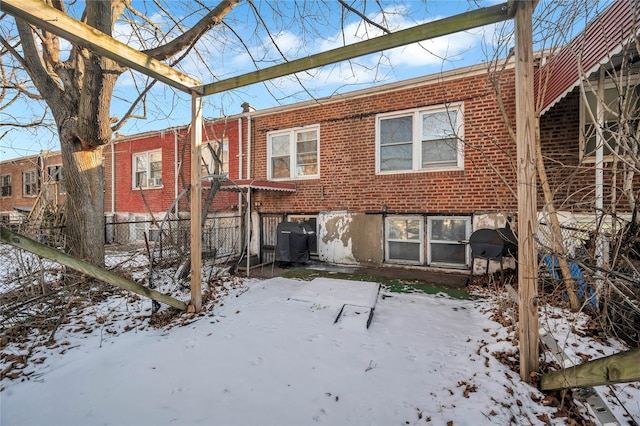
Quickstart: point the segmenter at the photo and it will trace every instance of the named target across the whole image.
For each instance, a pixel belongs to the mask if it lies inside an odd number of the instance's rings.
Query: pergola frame
[[[520,356],[522,380],[529,381],[531,372],[538,371],[537,259],[534,238],[537,227],[535,121],[533,81],[532,15],[536,0],[509,0],[505,3],[468,12],[357,43],[205,85],[187,75],[128,46],[97,30],[72,18],[39,0],[1,0],[0,5],[1,10],[66,39],[70,42],[82,46],[180,90],[192,95],[191,144],[191,309],[198,312],[201,308],[201,255],[193,255],[201,252],[201,183],[200,152],[202,141],[202,97],[240,87],[347,60],[368,54],[515,18],[516,27],[516,124],[518,199],[518,276],[520,316]]]

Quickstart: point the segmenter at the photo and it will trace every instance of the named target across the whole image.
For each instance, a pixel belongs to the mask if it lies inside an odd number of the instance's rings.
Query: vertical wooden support
[[[201,207],[201,201],[202,193],[200,157],[201,157],[202,133],[203,120],[202,115],[202,98],[198,95],[192,94],[191,149],[191,189],[190,193],[191,229],[190,241],[191,247],[191,307],[198,313],[201,309],[202,300],[201,287],[202,248]]]
[[[518,266],[519,312],[520,368],[521,380],[530,382],[530,374],[538,370],[539,362],[538,342],[539,338],[538,318],[537,283],[538,266],[535,238],[537,223],[536,174],[536,154],[533,70],[532,23],[533,2],[528,0],[516,2],[515,23],[515,33],[516,45],[515,49],[516,67],[516,125],[518,196]]]

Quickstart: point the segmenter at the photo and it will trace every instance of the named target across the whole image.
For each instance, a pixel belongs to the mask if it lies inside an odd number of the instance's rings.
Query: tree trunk
[[[549,215],[552,245],[552,249],[555,254],[567,292],[570,302],[570,307],[573,312],[579,311],[580,307],[580,301],[578,297],[575,284],[577,280],[572,276],[571,269],[564,255],[566,251],[563,242],[563,238],[562,231],[553,199],[553,194],[547,177],[546,170],[542,154],[539,124],[539,116],[536,128],[537,171],[543,193],[546,208]]]
[[[67,192],[66,219],[65,233],[67,237],[67,248],[72,255],[97,265],[104,265],[104,172],[103,167],[102,146],[92,147],[83,146],[75,135],[75,119],[69,119],[61,127],[60,137],[65,175],[65,184]]]

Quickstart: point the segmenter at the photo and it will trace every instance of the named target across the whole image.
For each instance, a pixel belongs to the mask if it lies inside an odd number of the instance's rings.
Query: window
[[[27,196],[32,197],[37,195],[37,189],[36,170],[31,170],[33,171],[23,172],[23,196]]]
[[[302,223],[308,223],[313,231],[315,232],[315,239],[313,239],[313,244],[310,248],[310,254],[314,255],[318,255],[318,244],[319,232],[317,216],[305,215],[290,215],[287,220],[291,222]]]
[[[58,192],[61,193],[65,192],[64,185],[64,177],[61,165],[54,165],[48,167],[48,172],[49,182],[55,182],[58,188]]]
[[[206,176],[228,174],[229,170],[229,160],[228,141],[226,138],[225,140],[208,142],[204,143],[201,148],[202,166],[202,177]]]
[[[138,154],[133,154],[133,188],[147,188],[162,187],[162,152],[159,150]]]
[[[9,174],[0,176],[0,196],[4,197],[8,197],[12,195],[11,186],[11,176],[12,175]]]
[[[423,264],[423,256],[424,233],[423,230],[423,218],[419,217],[387,217],[385,221],[385,246],[386,260],[399,263]]]
[[[457,266],[468,266],[470,263],[470,256],[467,241],[469,239],[471,231],[471,222],[470,217],[429,217],[427,221],[428,225],[428,262],[430,265]]]
[[[391,173],[436,170],[459,169],[463,167],[463,123],[462,104],[456,104],[425,109],[399,112],[379,115],[376,121],[376,173]]]
[[[581,101],[582,110],[581,115],[583,133],[580,139],[580,155],[582,160],[589,162],[594,162],[598,146],[601,144],[605,161],[612,161],[615,153],[622,156],[629,155],[635,140],[638,128],[640,101],[640,95],[637,90],[629,90],[624,93],[611,82],[605,83],[603,106],[599,103],[598,96],[592,91],[587,91]],[[598,125],[598,110],[602,108],[602,122]],[[602,140],[598,136],[598,127],[600,127]]]
[[[283,179],[312,178],[319,177],[319,126],[311,126],[299,129],[274,132],[267,134],[268,146],[268,162],[267,166],[269,179]]]

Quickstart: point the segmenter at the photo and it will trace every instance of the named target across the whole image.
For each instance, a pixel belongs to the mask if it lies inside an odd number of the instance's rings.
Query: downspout
[[[241,180],[242,178],[242,172],[243,164],[242,160],[243,154],[243,143],[242,122],[242,118],[241,116],[238,120],[238,171],[239,169],[238,175],[238,179]]]
[[[115,138],[112,138],[111,143],[111,212],[112,218],[115,222],[116,207],[115,202],[116,204],[115,185],[116,180],[115,175],[116,171],[115,162]]]
[[[251,233],[251,193],[252,191],[250,183],[247,189],[247,219],[246,223],[247,223],[246,229],[247,235],[246,234],[247,248],[247,265],[246,276],[249,277],[250,275],[250,255]]]
[[[174,161],[174,199],[176,199],[179,195],[178,179],[179,167],[179,161]],[[179,159],[178,133],[176,128],[173,129],[174,137],[174,158]],[[178,203],[176,203],[175,208],[175,214],[177,218],[179,211]]]
[[[604,260],[606,255],[602,227],[604,203],[604,180],[603,176],[604,154],[604,142],[603,131],[596,131],[595,180],[595,197],[596,219],[596,224],[598,231],[596,237],[596,265],[600,271],[604,264]],[[601,67],[598,80],[597,103],[597,125],[599,129],[605,129],[605,108],[601,105],[604,102],[605,90],[604,86],[605,82],[605,74],[604,67]],[[598,284],[603,283],[599,279]]]
[[[248,131],[247,140],[247,179],[251,179],[251,155],[252,139],[251,135],[252,127],[252,119],[250,114],[247,114],[247,133]]]
[[[247,250],[247,277],[249,277],[250,265],[250,255],[251,233],[251,184],[249,184],[247,191]],[[247,140],[247,179],[251,180],[251,151],[252,143],[251,130],[252,132],[251,125],[252,121],[250,113],[247,113],[247,133],[248,131]]]

